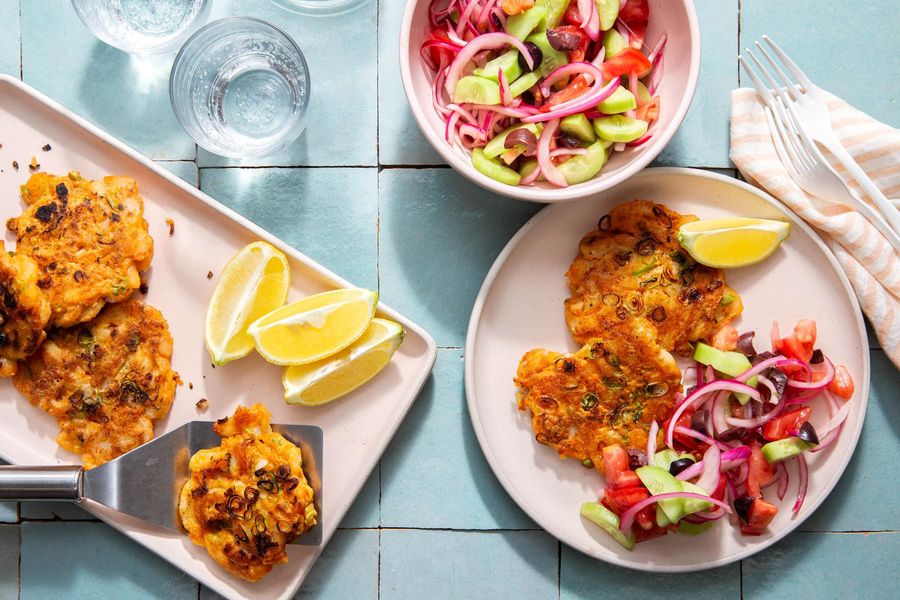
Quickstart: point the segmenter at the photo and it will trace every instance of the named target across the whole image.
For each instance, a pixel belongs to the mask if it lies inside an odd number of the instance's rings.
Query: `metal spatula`
[[[47,466],[43,467],[9,466],[0,467],[0,500],[44,500],[81,502],[87,498],[120,512],[174,531],[183,532],[177,510],[179,493],[189,474],[189,458],[199,450],[219,446],[220,438],[213,432],[213,423],[196,421],[184,425],[94,469],[86,470],[79,466]],[[274,430],[302,449],[303,468],[314,490],[319,523],[294,542],[303,545],[319,545],[322,540],[321,486],[323,434],[319,427],[306,425],[271,425]]]

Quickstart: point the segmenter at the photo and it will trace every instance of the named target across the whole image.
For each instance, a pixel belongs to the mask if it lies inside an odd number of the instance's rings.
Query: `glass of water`
[[[289,36],[277,27],[255,18],[236,17],[215,21],[198,30],[185,44],[175,59],[170,78],[170,96],[176,118],[200,146],[214,153],[235,158],[254,157],[273,153],[295,140],[304,128],[304,118],[310,95],[310,82],[307,64],[301,50]]]
[[[75,12],[86,26],[103,42],[127,52],[137,54],[163,53],[175,50],[183,39],[202,25],[208,16],[210,3],[206,0],[71,0]]]

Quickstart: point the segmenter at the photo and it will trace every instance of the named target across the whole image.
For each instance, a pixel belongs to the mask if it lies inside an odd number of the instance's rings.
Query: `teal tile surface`
[[[583,554],[563,544],[560,566],[560,600],[620,600],[624,598],[665,598],[669,600],[740,600],[740,565],[737,563],[701,573],[673,574],[640,572],[608,564]]]
[[[877,598],[882,599],[897,598],[897,558],[900,554],[900,534],[865,534],[797,533],[789,536],[774,546],[748,559],[743,562],[743,599],[750,600],[769,598]]]
[[[20,507],[21,519],[36,520],[90,521],[98,520],[89,513],[72,503],[58,502],[21,502]]]
[[[213,168],[200,170],[201,190],[255,222],[265,229],[355,284],[373,289],[377,286],[376,216],[377,212],[377,171],[373,169],[248,169]]]
[[[857,531],[900,530],[900,502],[896,501],[896,483],[900,478],[900,464],[895,460],[885,458],[900,455],[900,441],[895,430],[900,420],[900,405],[897,391],[900,387],[900,372],[893,365],[882,350],[871,350],[871,388],[864,427],[854,455],[838,484],[824,503],[801,527],[805,530],[822,531]],[[884,502],[872,502],[874,498],[890,499]]]
[[[361,490],[359,494],[340,524],[340,528],[377,528],[379,523],[380,496],[381,492],[380,483],[380,465],[376,465],[375,469]]]
[[[480,529],[538,528],[513,502],[493,474],[478,445],[467,411],[463,380],[463,354],[460,349],[440,350],[432,375],[382,459],[382,527],[397,527]]]
[[[17,503],[13,502],[0,502],[0,523],[15,523],[18,519],[18,510]],[[0,459],[0,466],[8,464]]]
[[[9,599],[16,598],[18,593],[19,543],[19,527],[11,525],[0,525],[0,598]]]
[[[293,165],[377,165],[377,68],[376,2],[366,1],[358,9],[340,15],[326,16],[298,15],[282,8],[270,0],[218,0],[213,5],[212,18],[234,15],[254,16],[268,21],[284,29],[300,47],[309,66],[311,95],[306,129],[296,142],[277,154],[259,159],[236,161],[200,151],[200,166],[238,164]]]
[[[690,110],[676,134],[656,160],[657,165],[681,166],[729,167],[728,149],[729,145],[730,93],[737,85],[738,0],[696,0],[695,4],[700,21],[702,56],[700,76]]]
[[[2,27],[0,31],[0,73],[9,74],[19,78],[20,72],[20,38],[19,15],[19,4],[17,0],[0,0],[0,23]]]
[[[193,599],[197,597],[197,585],[192,579],[106,525],[99,523],[31,523],[21,525],[21,600],[41,600],[62,597],[77,598],[81,600],[106,600],[112,598],[144,599],[163,598],[174,600]]]
[[[379,5],[378,44],[379,59],[378,74],[379,160],[380,164],[440,164],[444,162],[423,135],[412,115],[403,88],[400,73],[398,43],[402,18],[406,3],[398,1],[381,1]]]
[[[543,532],[510,531],[502,532],[464,532],[408,530],[384,530],[381,537],[380,600],[416,600],[422,598],[514,598],[518,600],[544,600],[557,597],[557,541]]]
[[[168,92],[168,78],[173,55],[133,57],[97,40],[78,18],[69,2],[54,0],[30,0],[21,3],[23,76],[24,81],[143,153],[155,159],[193,159],[196,153],[194,143],[180,127],[171,110]]]
[[[781,46],[816,84],[828,90],[876,118],[897,127],[900,123],[900,97],[895,77],[888,75],[900,73],[900,54],[897,50],[896,32],[900,17],[900,4],[894,0],[869,0],[865,2],[845,2],[837,0],[795,0],[788,2],[777,0],[743,0],[741,16],[741,49],[750,46],[765,33]],[[742,83],[749,85],[749,79],[742,73]]]
[[[388,169],[380,172],[380,278],[382,299],[424,327],[441,346],[462,346],[472,306],[485,275],[496,257],[512,235],[541,207],[535,204],[511,201],[492,194],[474,185],[450,169]]]

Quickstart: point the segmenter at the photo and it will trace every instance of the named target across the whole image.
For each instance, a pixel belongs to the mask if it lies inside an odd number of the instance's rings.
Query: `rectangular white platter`
[[[377,313],[400,323],[406,330],[405,340],[385,371],[347,397],[321,407],[286,406],[280,382],[280,368],[264,362],[256,354],[214,369],[203,343],[203,326],[208,301],[224,265],[242,246],[262,238],[287,254],[293,278],[289,300],[350,284],[234,212],[159,167],[145,157],[19,81],[0,74],[0,224],[21,212],[23,205],[17,188],[30,176],[28,164],[34,154],[44,171],[61,175],[73,169],[94,180],[108,174],[129,175],[137,181],[145,203],[145,217],[155,244],[155,255],[147,279],[149,291],[142,300],[163,311],[174,339],[173,365],[185,383],[179,388],[169,416],[155,426],[157,436],[192,420],[214,420],[231,414],[237,405],[261,402],[271,411],[274,423],[301,423],[319,426],[324,432],[322,514],[324,542],[319,546],[288,546],[289,564],[278,566],[260,582],[251,584],[230,575],[184,535],[150,526],[93,503],[84,503],[87,510],[226,598],[288,599],[294,595],[367,479],[429,376],[436,357],[435,342],[422,328],[380,303]],[[60,449],[54,441],[59,429],[54,419],[28,403],[7,380],[0,380],[0,456],[12,463],[29,465],[78,464],[78,457]],[[174,503],[175,490],[160,490],[159,503]],[[209,400],[209,409],[201,413],[194,404],[203,397]],[[166,218],[175,221],[175,234],[170,236]],[[7,233],[7,250],[12,248],[15,240]],[[13,159],[19,162],[18,172],[11,167]],[[277,211],[278,197],[270,200]],[[49,143],[52,151],[40,150]]]

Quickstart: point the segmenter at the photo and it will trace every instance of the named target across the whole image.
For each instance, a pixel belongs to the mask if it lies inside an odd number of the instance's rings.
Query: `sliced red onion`
[[[524,177],[520,180],[519,185],[529,185],[535,182],[542,174],[539,164],[528,176]]]
[[[558,148],[553,150],[549,154],[550,158],[555,158],[561,156],[584,155],[588,154],[587,149],[583,148]]]
[[[614,79],[601,87],[597,82],[591,91],[579,97],[567,102],[561,103],[548,112],[535,115],[523,119],[523,122],[532,123],[545,121],[562,118],[570,115],[584,112],[596,106],[596,104],[608,98],[620,85],[618,79]]]
[[[459,105],[453,103],[447,104],[447,108],[455,112],[459,113],[460,117],[466,120],[469,124],[474,125],[478,125],[479,120],[473,113]]]
[[[442,86],[446,73],[445,63],[442,60],[440,71],[435,78],[432,85],[432,100],[433,106],[438,113],[445,117],[449,115],[451,111],[444,105],[441,98],[442,94]]]
[[[789,476],[783,461],[776,463],[775,468],[778,478],[778,483],[777,494],[779,501],[783,500],[786,494],[789,483]]]
[[[757,376],[758,382],[764,385],[770,392],[770,396],[768,402],[773,404],[777,403],[780,399],[777,390],[775,386],[769,378],[761,374]]]
[[[743,486],[747,480],[749,473],[749,467],[748,463],[744,462],[743,464],[739,465],[738,469],[737,474],[734,479],[735,486]]]
[[[495,6],[496,4],[496,0],[490,0],[485,2],[483,7],[476,20],[477,27],[485,27],[488,23],[488,15]]]
[[[590,63],[599,69],[604,61],[606,52],[605,47],[601,46],[595,58]]]
[[[501,104],[508,107],[513,97],[510,88],[508,79],[502,69],[498,69],[498,79]]]
[[[626,143],[626,146],[631,147],[638,147],[643,145],[653,137],[653,133],[648,133],[640,138],[631,142]]]
[[[647,88],[648,93],[652,96],[656,95],[660,83],[661,83],[664,71],[664,57],[662,52],[660,52],[651,64],[651,73]]]
[[[727,452],[731,448],[726,444],[714,439],[694,429],[681,426],[676,426],[675,431],[684,435],[692,437],[708,445],[715,445],[719,447],[719,449]]]
[[[626,43],[630,46],[631,42],[632,33],[629,27],[625,23],[620,20],[616,20],[614,27],[623,38]]]
[[[437,71],[438,67],[433,62],[429,52],[427,50],[431,48],[438,48],[452,52],[454,56],[459,51],[461,47],[441,40],[430,40],[424,43],[423,43],[420,49],[420,55],[423,60],[432,70]]]
[[[456,27],[456,31],[457,35],[463,35],[463,32],[467,27],[472,28],[470,20],[471,16],[478,4],[475,0],[471,0],[461,12],[459,21]],[[477,29],[473,32],[477,35]]]
[[[472,110],[478,110],[491,111],[504,116],[517,118],[520,119],[528,116],[532,113],[527,109],[521,106],[516,108],[510,107],[505,107],[493,105],[473,105],[469,105]]]
[[[537,160],[544,177],[551,183],[560,187],[567,187],[568,184],[563,175],[552,162],[550,158],[550,144],[559,126],[559,119],[555,119],[548,122],[545,126],[538,141]]]
[[[588,62],[575,62],[560,66],[549,73],[542,82],[540,88],[542,94],[548,98],[551,94],[551,86],[557,82],[567,77],[574,75],[585,75],[589,77],[591,82],[598,81],[602,81],[602,74],[599,68]]]
[[[781,414],[784,410],[786,406],[786,403],[781,403],[774,408],[768,413],[760,417],[751,419],[744,419],[734,418],[726,415],[724,421],[732,427],[740,427],[748,429],[756,429]],[[745,407],[749,406],[749,402]]]
[[[830,420],[822,427],[818,429],[819,435],[823,437],[835,429],[843,424],[849,414],[851,406],[849,401],[843,404],[836,412],[834,412]],[[834,401],[834,397],[830,390],[825,390],[825,395],[829,400]]]
[[[452,143],[451,136],[451,131],[454,135],[456,131],[456,125],[460,117],[460,113],[454,111],[447,118],[445,126],[445,138],[448,142]]]
[[[665,46],[667,42],[668,35],[664,32],[660,37],[647,56],[647,58],[652,64],[657,55],[661,53]]]
[[[714,435],[718,435],[729,429],[726,419],[726,411],[729,405],[728,400],[730,394],[726,392],[720,392],[715,398],[710,411],[713,427],[713,431]]]
[[[654,419],[651,424],[648,434],[648,438],[646,452],[647,460],[651,461],[656,454],[657,444],[657,436],[659,428],[656,420]]]
[[[747,393],[752,392],[751,396],[755,394],[758,401],[759,395],[757,390],[738,381],[734,380],[717,380],[700,386],[686,398],[685,402],[678,407],[671,418],[666,431],[666,443],[670,448],[674,447],[673,440],[674,429],[679,418],[686,409],[713,392],[725,391]]]
[[[582,21],[581,26],[592,41],[598,40],[600,35],[600,24],[599,15],[594,0],[578,0],[578,5],[579,11]]]
[[[721,452],[717,446],[711,444],[705,453],[703,458],[704,466],[702,476],[697,480],[696,485],[710,494],[714,492],[719,483],[720,476],[721,456]]]
[[[798,467],[799,481],[798,495],[792,510],[794,514],[798,513],[802,506],[807,492],[808,482],[808,467],[806,459],[803,454],[798,454],[796,457]]]
[[[801,382],[788,378],[788,386],[793,388],[807,390],[821,390],[825,388],[833,381],[835,374],[835,368],[832,362],[826,357],[824,358],[825,374],[821,380],[813,382]]]
[[[511,45],[518,49],[530,70],[533,69],[534,64],[530,53],[521,41],[514,37],[505,33],[496,32],[480,35],[466,44],[457,54],[448,71],[445,84],[445,88],[451,97],[467,63],[477,54],[482,51],[496,49]]]
[[[687,492],[672,492],[651,496],[641,501],[632,506],[622,514],[619,529],[625,533],[630,530],[635,518],[636,514],[645,507],[656,503],[660,501],[674,499],[694,499],[709,502],[725,510],[726,513],[731,513],[731,508],[723,502],[712,497],[697,493]]]

